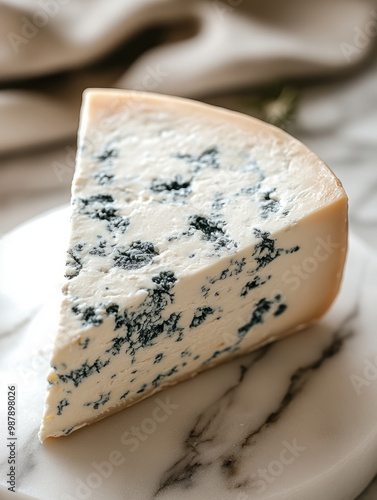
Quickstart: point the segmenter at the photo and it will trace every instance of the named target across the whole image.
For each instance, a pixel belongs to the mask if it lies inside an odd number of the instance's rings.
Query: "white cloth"
[[[0,51],[0,153],[9,153],[19,149],[75,137],[82,90],[86,87],[107,86],[148,90],[190,97],[197,97],[288,78],[313,76],[334,75],[358,65],[370,52],[377,29],[377,6],[372,0],[194,0],[0,0],[0,29],[2,33]],[[164,40],[146,49],[141,42],[136,59],[130,66],[128,54],[129,46],[135,38],[152,26],[163,26]],[[106,66],[106,60],[116,51],[116,61]]]

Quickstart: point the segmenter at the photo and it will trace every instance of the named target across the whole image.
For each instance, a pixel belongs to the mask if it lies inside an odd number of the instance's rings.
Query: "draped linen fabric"
[[[291,78],[335,76],[360,64],[370,53],[377,30],[377,7],[375,2],[364,0],[172,0],[1,0],[0,8],[0,155],[75,137],[82,91],[85,87],[104,86],[144,90],[196,98]]]

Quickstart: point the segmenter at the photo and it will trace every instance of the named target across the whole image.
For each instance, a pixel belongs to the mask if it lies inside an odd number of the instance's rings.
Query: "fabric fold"
[[[377,34],[377,4],[371,0],[319,0],[314,3],[308,0],[267,0],[262,3],[255,0],[194,0],[189,2],[182,0],[94,0],[87,2],[76,0],[40,0],[36,3],[29,0],[1,0],[0,5],[0,28],[3,36],[0,51],[0,154],[74,137],[77,127],[81,93],[85,87],[102,86],[151,91],[195,98],[288,79],[332,75],[358,65],[370,52]],[[129,63],[127,44],[134,36],[153,26],[163,27],[165,42],[157,44],[146,50],[141,45],[136,62]],[[117,63],[110,68],[105,63],[117,51]],[[177,22],[182,28],[181,36],[176,36]],[[54,75],[52,84],[47,75]]]

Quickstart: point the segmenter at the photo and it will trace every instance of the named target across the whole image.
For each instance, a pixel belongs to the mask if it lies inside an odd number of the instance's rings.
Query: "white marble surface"
[[[289,125],[290,131],[309,146],[329,164],[342,181],[350,199],[350,221],[352,232],[361,238],[364,245],[374,252],[377,244],[377,169],[376,165],[377,149],[377,56],[371,64],[359,72],[330,83],[318,83],[302,90],[297,114]],[[70,181],[74,166],[74,140],[41,150],[20,152],[16,155],[0,158],[0,236],[19,224],[35,215],[69,200]],[[10,329],[15,320],[23,339],[28,334],[30,326],[25,322],[28,310],[39,310],[39,318],[43,317],[43,312],[35,307],[46,295],[39,295],[35,284],[42,283],[52,287],[62,274],[56,266],[53,271],[43,272],[51,267],[48,260],[35,269],[25,257],[35,250],[38,259],[34,230],[31,230],[26,240],[20,242],[16,253],[18,272],[29,276],[30,281],[24,280],[22,287],[16,290],[18,297],[12,304],[8,303],[1,310],[1,322],[3,330]],[[156,430],[127,460],[127,464],[139,463],[139,454],[168,468],[169,464],[168,450],[171,442],[168,438],[175,435],[172,425],[174,418],[181,419],[172,415],[172,419],[160,424]],[[32,422],[36,430],[41,411],[39,404],[35,404],[33,398],[41,400],[36,391],[48,354],[39,355],[31,349],[32,364],[24,377],[29,377],[30,391],[27,401],[31,400],[38,409],[27,414],[22,421]],[[366,454],[365,469],[361,467],[361,474],[345,474],[339,482],[349,481],[350,487],[345,498],[355,498],[362,483],[367,484],[369,474],[377,473],[377,460],[372,455],[377,446],[372,439],[367,450],[372,454],[369,462]],[[182,385],[198,404],[187,417],[193,425],[197,416],[207,403],[211,404],[216,396],[206,401],[197,397],[194,389],[203,383],[195,381]],[[376,420],[369,406],[363,406],[362,401],[365,396],[361,395],[356,401],[357,416],[353,415],[355,428],[364,416]],[[227,386],[235,383],[239,374],[236,367],[232,373],[228,366],[219,369],[224,370],[225,385],[216,387],[218,398]],[[129,414],[123,428],[121,420],[118,429],[126,429],[142,421],[141,413]],[[359,499],[370,500],[377,498],[377,478]],[[283,478],[288,478],[291,468],[287,467],[285,472],[276,478],[270,485],[283,488]],[[77,456],[83,460],[84,477],[91,472],[90,462],[83,452]],[[24,463],[33,463],[33,449],[30,443],[25,448]],[[32,483],[32,473],[24,477],[19,489],[24,492]],[[47,475],[39,485],[41,492],[54,482],[54,477]],[[13,362],[11,357],[1,357],[0,367],[2,371]],[[172,448],[170,459],[179,459],[183,448],[180,440],[180,449]],[[68,484],[74,484],[80,471],[70,474],[66,492],[72,495],[72,489],[68,490]],[[47,456],[55,468],[60,467],[54,452]],[[1,391],[0,405],[4,404],[4,381],[0,377]],[[376,286],[371,282],[370,293],[376,305]],[[119,433],[114,441],[110,441],[105,451],[115,449]],[[138,476],[131,467],[130,472],[124,475],[124,485],[132,475]],[[0,340],[12,346],[14,337],[8,336]],[[211,373],[203,375],[213,384],[218,383]],[[266,467],[277,456],[272,453],[262,467]],[[339,431],[329,425],[327,432],[337,435]],[[332,381],[326,380],[323,385],[330,391]],[[90,448],[94,461],[97,456],[97,449]],[[154,447],[162,443],[161,450],[153,452],[152,442]],[[193,478],[200,477],[204,468],[200,468]],[[237,500],[246,500],[241,489]],[[313,409],[313,416],[320,414],[321,408]],[[153,403],[148,404],[146,412],[153,411]],[[16,306],[17,314],[6,314]],[[365,392],[376,390],[373,383]],[[326,498],[316,489],[318,499]],[[372,357],[377,353],[370,350],[367,355]],[[56,165],[63,167],[58,176]],[[110,477],[106,482],[110,489],[112,481]],[[189,421],[182,421],[182,426],[189,426]],[[298,432],[303,428],[298,422],[297,426]],[[363,366],[359,367],[355,374],[363,370]],[[4,431],[1,427],[0,432],[1,441]],[[60,228],[59,223],[50,230]],[[127,498],[133,498],[131,490]],[[0,499],[6,497],[0,491]],[[273,350],[281,348],[279,343]],[[349,355],[350,360],[353,356],[353,350]],[[358,447],[358,439],[354,447]],[[4,296],[1,300],[4,306]]]
[[[352,236],[345,277],[341,293],[331,310],[319,324],[306,331],[257,352],[216,368],[65,438],[49,440],[43,445],[38,442],[37,433],[42,410],[49,349],[56,325],[56,316],[68,218],[66,208],[35,220],[4,238],[0,248],[0,311],[10,313],[1,321],[0,338],[1,395],[0,422],[4,421],[6,385],[16,383],[18,388],[18,412],[17,491],[39,499],[129,499],[142,500],[156,499],[291,500],[353,500],[374,476],[377,462],[377,311],[376,305],[377,259],[356,237]],[[5,470],[6,450],[1,428],[0,470]],[[369,360],[376,368],[376,373],[363,374]],[[18,498],[0,488],[0,498]]]

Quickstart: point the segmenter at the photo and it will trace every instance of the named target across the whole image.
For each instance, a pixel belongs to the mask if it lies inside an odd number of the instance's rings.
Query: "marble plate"
[[[16,496],[0,486],[0,499],[22,499],[26,493],[34,498],[50,500],[97,499],[167,500],[173,499],[244,500],[253,499],[300,500],[353,500],[374,476],[377,466],[377,260],[371,252],[352,235],[342,290],[331,310],[316,326],[271,346],[216,368],[65,438],[48,440],[43,446],[38,442],[37,433],[42,412],[47,368],[52,339],[56,328],[59,287],[66,245],[68,212],[66,208],[47,214],[20,227],[2,240],[0,252],[0,423],[0,484],[6,485],[8,449],[6,445],[6,398],[8,385],[17,385],[17,405]]]

